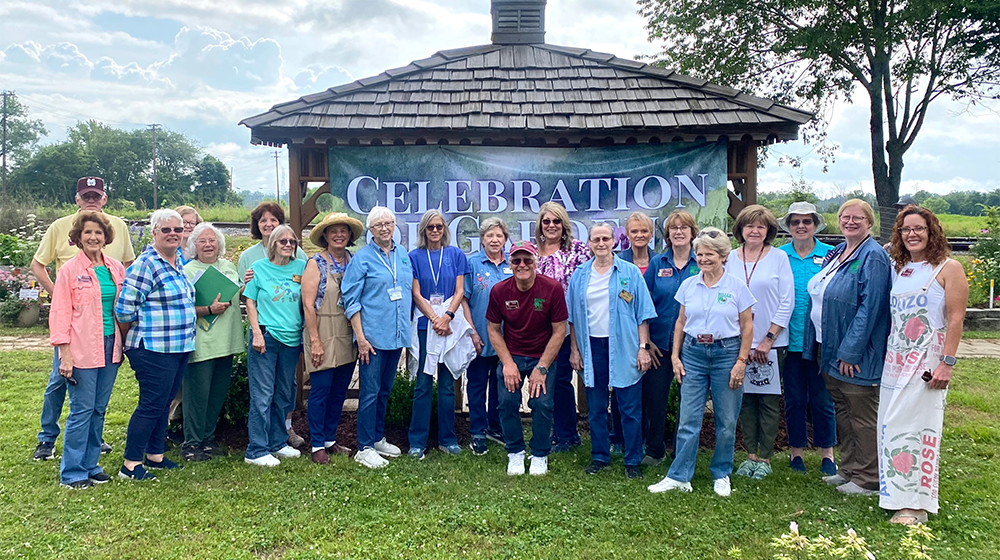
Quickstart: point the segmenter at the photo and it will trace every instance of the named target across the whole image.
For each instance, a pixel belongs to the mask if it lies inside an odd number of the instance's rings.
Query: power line
[[[277,198],[280,202],[280,183],[279,166],[279,162],[280,150],[275,150],[273,156],[275,159],[275,165],[276,187]]]
[[[152,133],[152,137],[153,155],[152,159],[153,169],[153,205],[154,209],[158,208],[158,202],[157,198],[158,194],[157,183],[157,171],[156,162],[157,158],[156,147],[156,127],[163,126],[155,122],[154,124],[148,125]]]
[[[38,105],[45,108],[50,112],[65,117],[81,120],[93,120],[112,125],[128,125],[140,127],[145,126],[145,123],[140,123],[124,121],[115,121],[93,116],[59,107],[39,100],[29,95],[19,96],[28,101],[33,105]]]

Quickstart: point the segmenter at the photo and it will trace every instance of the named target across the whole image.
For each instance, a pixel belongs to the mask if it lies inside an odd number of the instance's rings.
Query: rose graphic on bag
[[[917,341],[924,333],[928,328],[925,318],[918,316],[914,316],[907,321],[904,328],[904,336],[910,341]]]
[[[893,468],[899,473],[905,476],[910,472],[916,463],[914,455],[907,451],[901,451],[891,459]]]

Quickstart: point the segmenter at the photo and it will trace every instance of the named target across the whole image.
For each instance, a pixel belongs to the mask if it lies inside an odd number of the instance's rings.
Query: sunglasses
[[[711,231],[703,231],[698,234],[698,237],[708,237],[714,239],[722,235],[726,235],[720,231],[709,230]]]
[[[168,227],[164,227],[160,229],[161,234],[166,234],[175,233],[179,234],[184,232],[184,227],[176,227],[172,228]]]
[[[802,219],[800,220],[790,220],[789,223],[790,226],[794,226],[803,225],[808,226],[814,223],[812,219]]]
[[[515,257],[510,259],[511,265],[517,266],[522,264],[531,266],[535,262],[533,258],[527,258]]]
[[[294,247],[295,246],[297,246],[298,242],[297,240],[284,238],[285,239],[280,239],[276,240],[277,243],[282,246],[286,246],[290,245]]]
[[[431,224],[426,226],[426,229],[432,231],[439,231],[444,229],[444,225],[442,224]]]
[[[613,239],[612,237],[604,236],[600,237],[595,237],[590,239],[591,242],[596,243],[608,243],[612,241]]]
[[[81,199],[87,201],[95,201],[100,200],[103,195],[98,193],[92,192],[87,193],[79,195]]]
[[[542,220],[542,224],[547,226],[550,225],[560,225],[562,224],[562,220],[558,218],[554,218],[556,219],[544,219]]]

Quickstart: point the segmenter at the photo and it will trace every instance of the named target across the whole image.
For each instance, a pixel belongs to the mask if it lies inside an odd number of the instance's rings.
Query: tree
[[[195,196],[201,201],[207,204],[242,204],[242,198],[236,195],[230,188],[231,177],[229,171],[221,161],[210,155],[206,155],[199,164],[195,174],[196,182],[194,189]]]
[[[787,104],[807,106],[822,116],[835,100],[862,91],[870,110],[870,136],[873,178],[883,224],[893,219],[903,171],[903,157],[916,140],[932,102],[943,96],[973,102],[996,95],[1000,77],[1000,0],[638,0],[640,14],[647,19],[649,39],[666,43],[657,63],[721,84],[758,92]],[[802,132],[807,140],[824,142],[824,123],[818,119]]]
[[[20,102],[15,94],[9,93],[4,97],[0,97],[0,120],[6,120],[6,143],[2,142],[4,137],[0,134],[0,153],[5,153],[8,158],[8,165],[27,159],[35,149],[40,138],[48,134],[40,119],[28,119],[28,108]]]
[[[948,201],[941,197],[937,196],[926,199],[922,205],[935,214],[942,214],[949,213],[950,207],[951,206]]]

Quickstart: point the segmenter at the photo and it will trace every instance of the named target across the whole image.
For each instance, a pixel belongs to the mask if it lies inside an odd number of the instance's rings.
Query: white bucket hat
[[[782,229],[790,233],[790,230],[787,221],[789,217],[794,214],[801,215],[812,215],[817,226],[816,233],[820,232],[827,226],[824,217],[819,213],[814,205],[808,202],[801,201],[791,204],[786,215],[777,220]]]

